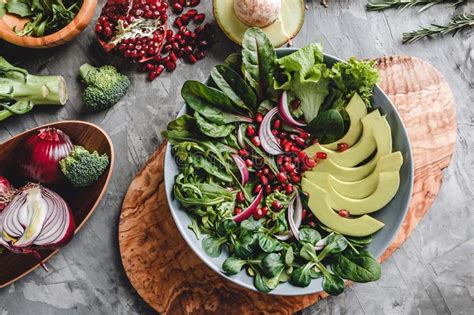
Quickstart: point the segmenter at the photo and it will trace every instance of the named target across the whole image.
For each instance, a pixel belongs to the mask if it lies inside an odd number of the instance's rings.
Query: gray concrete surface
[[[361,58],[369,58],[384,55],[407,54],[426,59],[442,72],[452,87],[456,101],[458,119],[457,144],[453,162],[445,172],[445,181],[438,197],[430,211],[403,247],[384,263],[382,279],[375,283],[353,285],[342,296],[328,298],[302,312],[306,314],[474,314],[474,217],[472,205],[474,201],[474,96],[473,90],[474,70],[473,29],[466,31],[456,37],[446,36],[409,45],[401,45],[401,33],[432,22],[445,23],[453,9],[447,5],[441,5],[418,15],[415,9],[369,13],[365,10],[366,1],[330,0],[328,10],[321,7],[318,1],[308,1],[305,26],[294,42],[296,47],[312,41],[322,41],[326,52],[344,58],[354,55]],[[44,74],[63,74],[67,79],[70,91],[70,100],[64,108],[38,109],[25,116],[12,118],[0,124],[0,142],[31,127],[63,119],[80,119],[95,123],[103,127],[111,136],[116,148],[117,162],[111,184],[101,204],[79,235],[70,244],[49,262],[50,273],[39,269],[12,285],[0,291],[0,314],[147,314],[153,312],[134,291],[124,274],[119,255],[117,236],[118,217],[123,197],[132,178],[162,141],[160,132],[182,105],[178,89],[186,79],[204,80],[212,66],[238,48],[218,32],[219,42],[214,46],[205,60],[193,66],[181,64],[172,75],[167,74],[151,83],[131,67],[126,68],[134,83],[129,93],[120,103],[110,110],[95,114],[84,114],[80,97],[81,89],[76,70],[84,61],[96,64],[111,62],[117,65],[121,62],[104,55],[95,44],[92,26],[73,42],[60,48],[40,51],[20,49],[0,42],[0,53],[30,70]],[[474,9],[472,1],[457,12],[468,12]],[[210,11],[210,1],[202,1],[206,12]]]

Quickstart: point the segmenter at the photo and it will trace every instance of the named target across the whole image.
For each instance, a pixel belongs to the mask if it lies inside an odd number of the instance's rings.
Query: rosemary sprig
[[[422,6],[419,12],[421,12],[435,5],[443,3],[452,3],[456,7],[465,4],[469,0],[369,0],[366,7],[368,11],[380,11],[392,8],[398,8],[403,9],[408,7],[417,6]]]
[[[421,28],[420,30],[404,33],[402,39],[403,44],[412,43],[433,35],[440,34],[444,35],[450,33],[454,36],[455,34],[464,29],[474,26],[474,12],[469,14],[463,14],[457,15],[452,17],[448,24],[444,25],[432,24],[430,26]]]

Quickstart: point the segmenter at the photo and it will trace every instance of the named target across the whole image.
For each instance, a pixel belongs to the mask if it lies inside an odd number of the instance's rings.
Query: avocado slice
[[[344,218],[337,214],[331,207],[328,200],[328,193],[324,190],[308,181],[307,179],[302,179],[302,190],[309,194],[308,206],[319,221],[331,229],[344,235],[360,237],[370,235],[381,229],[385,224],[367,215],[356,218]]]
[[[327,144],[323,145],[323,147],[332,150],[337,150],[338,143],[346,143],[351,147],[355,144],[362,134],[363,128],[362,124],[361,119],[367,115],[367,108],[364,102],[358,93],[354,93],[354,94],[345,109],[349,117],[350,121],[350,125],[348,130],[344,136],[340,139],[334,142]]]
[[[381,118],[379,111],[377,110],[367,115],[361,120],[363,127],[363,133],[358,142],[345,151],[341,152],[328,149],[318,143],[308,147],[305,151],[308,156],[312,156],[319,152],[323,152],[327,154],[327,158],[342,166],[349,167],[355,166],[365,160],[377,150],[377,144],[374,135],[373,126],[376,126],[376,121]]]
[[[382,208],[392,200],[398,190],[400,182],[400,176],[398,171],[394,172],[384,172],[380,173],[376,189],[372,194],[365,198],[361,199],[357,199],[346,197],[337,192],[326,177],[326,181],[319,187],[327,191],[329,203],[331,207],[337,210],[344,209],[348,211],[352,215],[361,215],[371,213],[379,210]]]
[[[304,22],[305,9],[303,0],[282,0],[280,18],[272,24],[263,28],[262,29],[269,38],[274,47],[280,47],[296,36],[301,29]],[[241,45],[246,30],[251,27],[245,24],[238,19],[234,11],[234,0],[213,0],[213,11],[216,22],[229,39],[240,45]]]
[[[348,182],[340,180],[328,173],[314,172],[310,171],[304,173],[304,177],[308,179],[308,180],[326,190],[327,190],[324,185],[329,183],[339,194],[349,198],[360,199],[365,198],[372,194],[377,188],[379,181],[379,175],[383,172],[398,172],[403,162],[403,158],[400,152],[398,151],[380,158],[373,172],[367,177],[361,180],[353,182]]]
[[[330,159],[320,160],[312,172],[324,172],[329,173],[338,179],[349,182],[361,180],[369,175],[375,168],[379,159],[384,156],[390,154],[392,151],[392,140],[390,127],[385,117],[382,117],[376,121],[373,127],[375,131],[374,136],[377,146],[377,153],[370,161],[360,166],[352,167],[348,167],[342,166]]]

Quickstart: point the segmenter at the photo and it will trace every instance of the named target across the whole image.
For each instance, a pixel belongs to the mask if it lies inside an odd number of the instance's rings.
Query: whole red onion
[[[58,129],[52,127],[48,127],[39,130],[24,140],[18,152],[18,164],[20,172],[26,179],[45,184],[53,184],[59,182],[63,177],[59,165],[59,161],[69,155],[74,147],[68,135]]]

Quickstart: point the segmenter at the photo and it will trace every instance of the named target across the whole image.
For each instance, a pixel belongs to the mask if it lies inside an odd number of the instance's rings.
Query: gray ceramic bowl
[[[378,257],[386,250],[394,238],[403,221],[408,209],[413,187],[413,164],[412,153],[406,130],[397,110],[382,90],[377,86],[374,92],[373,101],[374,107],[379,108],[386,116],[391,127],[393,142],[393,150],[402,152],[404,162],[400,172],[400,187],[394,199],[381,210],[372,216],[385,223],[385,227],[374,235],[374,240],[367,249]],[[178,168],[172,155],[170,145],[166,148],[165,163],[165,172],[164,176],[167,196],[172,216],[180,232],[188,244],[199,257],[213,270],[227,279],[241,286],[252,290],[256,290],[253,284],[253,279],[243,271],[237,275],[229,277],[223,272],[221,266],[228,255],[225,251],[219,258],[208,257],[201,247],[202,236],[199,241],[188,227],[191,222],[184,209],[173,197],[172,191],[175,177],[178,173]],[[297,287],[287,283],[281,284],[269,294],[282,295],[301,295],[314,293],[322,291],[321,279],[316,279],[306,288]],[[334,63],[342,60],[325,54],[325,63],[330,66]],[[279,49],[277,52],[280,57],[291,53],[297,49]],[[186,111],[185,105],[180,111],[178,115],[183,115]]]

